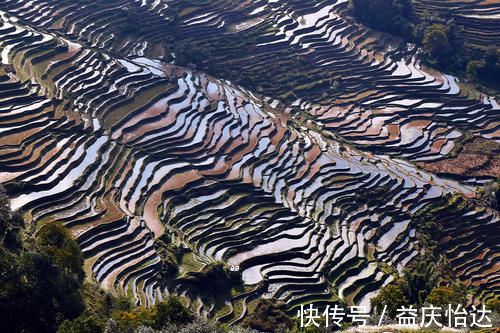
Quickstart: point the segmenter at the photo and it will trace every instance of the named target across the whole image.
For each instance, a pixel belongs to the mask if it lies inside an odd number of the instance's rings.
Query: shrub
[[[154,310],[150,306],[149,308],[143,307],[138,307],[128,311],[115,311],[111,316],[114,322],[110,322],[110,325],[118,327],[120,332],[131,332],[135,331],[138,327],[143,326],[152,326],[156,319]]]
[[[154,325],[157,329],[163,327],[168,324],[185,324],[191,322],[194,318],[194,317],[187,308],[184,307],[180,301],[179,297],[175,296],[171,296],[166,300],[155,304],[154,309],[155,316],[154,317]]]
[[[404,275],[404,283],[403,287],[407,290],[403,289],[407,297],[410,304],[422,304],[430,292],[437,284],[440,275],[436,271],[436,267],[433,263],[429,264],[423,261],[415,263],[413,267],[409,270],[405,270]]]
[[[466,293],[466,289],[458,285],[454,285],[451,287],[446,286],[434,288],[426,299],[426,303],[445,308],[450,304],[454,306],[461,305],[465,305],[467,302]]]
[[[495,299],[490,300],[486,303],[486,307],[490,310],[497,313],[498,314],[500,314],[500,300],[499,298],[495,298]]]
[[[387,316],[393,319],[397,316],[397,309],[408,305],[408,301],[403,292],[400,288],[394,285],[387,285],[381,289],[379,294],[375,297],[371,299],[371,307],[375,309],[378,314],[380,314],[385,306],[387,306],[386,310]]]
[[[189,272],[180,280],[191,288],[189,289],[200,293],[207,293],[213,295],[224,295],[230,292],[230,289],[234,286],[241,284],[241,279],[236,276],[232,275],[222,262],[217,262],[206,265],[200,272]]]
[[[244,327],[248,327],[262,331],[268,332],[277,329],[283,325],[292,329],[293,323],[290,319],[282,310],[277,307],[273,301],[265,299],[260,299],[256,306],[255,311],[249,315],[243,320],[242,325]]]
[[[235,326],[237,327],[231,327],[228,333],[258,333],[260,332],[251,328],[245,327]]]
[[[162,328],[161,333],[222,333],[223,331],[219,328],[215,322],[200,317],[196,317],[196,319],[189,323],[183,325],[173,324],[167,325],[163,330]]]
[[[91,333],[102,332],[104,328],[104,325],[91,310],[86,310],[85,312],[73,321],[65,320],[59,327],[57,333]]]
[[[478,76],[478,62],[476,61],[472,61],[472,60],[468,62],[466,68],[466,76],[469,81],[476,81],[476,80]]]

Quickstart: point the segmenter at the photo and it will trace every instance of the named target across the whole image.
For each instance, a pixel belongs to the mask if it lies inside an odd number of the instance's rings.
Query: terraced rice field
[[[457,24],[464,27],[464,34],[467,42],[483,46],[496,45],[500,42],[499,26],[500,18],[500,1],[496,0],[448,1],[438,1],[420,0],[415,2],[415,8],[419,13],[423,13],[424,11],[436,13],[445,13],[451,15]]]
[[[418,50],[412,45],[401,47],[396,41],[363,28],[343,16],[347,1],[237,1],[185,2],[173,18],[170,3],[158,0],[124,1],[3,0],[0,5],[0,133],[0,180],[13,193],[12,208],[21,208],[34,228],[54,219],[68,226],[85,254],[87,273],[109,290],[132,295],[142,304],[150,304],[170,293],[180,294],[196,312],[230,323],[237,323],[245,316],[248,304],[259,297],[280,299],[290,312],[299,304],[329,302],[339,299],[366,305],[379,288],[393,279],[386,266],[401,270],[419,254],[413,217],[438,198],[457,191],[470,198],[483,178],[444,179],[414,164],[444,159],[467,132],[491,140],[500,141],[500,107],[492,97],[465,95],[455,77],[422,68],[416,57]],[[460,280],[487,290],[486,298],[500,291],[498,235],[500,220],[494,209],[461,209],[442,217],[449,237],[442,244]],[[223,300],[200,298],[183,285],[161,281],[162,260],[154,243],[161,237],[188,249],[178,274],[196,271],[217,260],[240,267],[244,287]],[[173,26],[194,46],[213,41],[212,60],[217,66],[240,70],[263,79],[256,89],[161,60],[168,54],[164,43]],[[118,34],[126,16],[121,15],[131,11],[146,23],[140,36]],[[482,11],[482,5],[474,3],[470,11]]]

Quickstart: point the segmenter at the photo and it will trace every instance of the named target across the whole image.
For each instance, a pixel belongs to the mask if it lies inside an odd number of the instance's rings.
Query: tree
[[[459,26],[455,23],[453,19],[452,19],[447,22],[446,27],[446,32],[449,43],[455,50],[460,51],[464,46],[465,41],[463,33],[463,28]]]
[[[467,63],[466,70],[466,76],[468,80],[473,82],[476,81],[476,80],[478,76],[478,65],[477,61],[470,61]]]
[[[485,63],[485,67],[490,68],[494,68],[499,59],[499,53],[497,47],[493,45],[489,45],[487,49],[485,55],[485,60],[484,58]]]
[[[278,307],[277,307],[273,301],[265,299],[260,299],[257,304],[254,312],[252,313],[243,320],[242,325],[244,327],[248,327],[262,331],[268,332],[269,331],[273,331],[283,325],[289,328],[293,327],[293,323],[283,311]]]
[[[440,24],[433,24],[426,28],[423,41],[424,51],[439,62],[442,63],[445,55],[449,53],[450,46],[447,35],[446,27]]]
[[[73,276],[62,269],[46,254],[37,252],[26,251],[20,256],[9,255],[3,258],[1,266],[0,283],[0,321],[6,332],[16,332],[20,331],[33,332],[55,332],[59,324],[66,319],[73,319],[79,316],[84,309],[84,305],[82,295],[79,289],[80,285]]]
[[[164,327],[167,323],[180,324],[185,324],[190,322],[195,318],[188,309],[183,306],[178,296],[171,296],[166,300],[155,304],[154,309],[155,314],[154,319],[154,325],[156,328],[160,328]]]
[[[496,314],[500,314],[500,300],[499,298],[495,298],[490,300],[486,303],[486,305],[487,309],[492,310],[492,311],[498,313]]]
[[[154,322],[155,315],[152,308],[141,307],[137,307],[129,311],[115,311],[112,315],[113,323],[118,329],[112,332],[132,333],[136,331],[139,326],[152,326]]]
[[[4,241],[0,246],[0,322],[5,332],[55,332],[60,323],[66,319],[71,320],[79,316],[84,309],[83,297],[80,289],[83,276],[83,258],[76,243],[62,225],[50,225],[47,229],[39,231],[41,236],[36,241],[29,238],[23,243],[20,235],[15,235],[19,241],[17,250],[13,252],[5,245],[5,239],[10,239],[7,243],[12,245],[12,238],[5,238],[11,231],[16,230],[20,231],[23,223],[20,213],[12,212],[4,191],[0,188],[0,215]],[[37,243],[35,247],[26,248],[26,243]]]
[[[4,187],[0,183],[0,247],[3,246],[7,250],[13,252],[17,252],[22,248],[21,241],[21,232],[24,227],[24,223],[23,218],[21,212],[17,211],[12,212],[10,207],[10,203]]]
[[[439,278],[439,274],[435,270],[435,264],[428,264],[422,261],[415,263],[414,267],[410,270],[404,270],[404,281],[406,289],[406,294],[410,303],[413,304],[422,304],[425,300],[430,291],[436,286]]]
[[[403,306],[407,306],[409,303],[402,290],[398,287],[394,285],[389,284],[381,289],[379,294],[375,297],[370,300],[371,307],[375,309],[378,314],[380,314],[385,306],[387,306],[386,312],[389,317],[393,319],[396,318],[397,310]]]
[[[409,20],[413,12],[411,0],[352,0],[350,6],[355,17],[363,23],[374,29],[381,31],[394,33],[394,34],[405,37],[410,37],[412,28]]]
[[[74,320],[73,321],[65,320],[59,327],[57,333],[93,333],[102,332],[104,328],[103,324],[92,311],[87,309],[84,313]]]
[[[215,295],[223,295],[228,294],[233,286],[241,285],[241,279],[239,275],[232,275],[228,268],[227,268],[223,262],[215,262],[206,265],[203,269],[197,272],[189,272],[178,280],[191,288],[189,289],[199,293]]]
[[[497,201],[497,206],[500,210],[500,176],[497,181],[497,189],[495,193],[495,194]]]
[[[41,251],[50,257],[61,267],[69,272],[77,275],[80,283],[84,281],[85,275],[83,268],[84,259],[83,255],[76,242],[71,236],[69,232],[61,223],[55,222],[50,222],[43,226],[38,233],[37,243],[41,247]]]
[[[425,301],[429,304],[446,309],[447,309],[450,304],[454,309],[459,305],[466,306],[467,302],[467,290],[465,286],[460,284],[453,284],[450,286],[444,286],[438,287],[433,289],[427,297]],[[450,319],[450,314],[441,313],[441,320],[446,322],[446,319]]]
[[[451,287],[445,286],[434,288],[427,297],[425,301],[430,304],[436,306],[445,308],[450,304],[453,306],[461,305],[465,306],[467,302],[466,292],[463,288],[458,285],[455,285]]]
[[[0,184],[0,220],[2,223],[7,221],[10,217],[11,213],[11,210],[9,200],[6,194],[5,188],[4,188],[2,184]]]

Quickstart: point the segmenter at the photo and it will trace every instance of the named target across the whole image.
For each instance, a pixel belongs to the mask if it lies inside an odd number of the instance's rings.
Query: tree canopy
[[[8,199],[0,185],[0,219],[3,236],[3,243],[0,248],[0,321],[6,332],[55,332],[58,326],[63,320],[76,318],[84,309],[83,297],[80,288],[84,278],[83,267],[83,257],[76,243],[71,237],[66,229],[59,223],[51,223],[42,228],[39,234],[39,238],[35,240],[28,236],[23,239],[21,213],[11,211]],[[11,244],[18,244],[15,248]],[[7,238],[12,240],[6,243]]]
[[[381,31],[393,33],[397,35],[409,37],[411,35],[412,31],[410,23],[410,17],[412,13],[412,7],[411,0],[352,0],[352,5],[354,16],[360,20],[361,22],[374,29]]]

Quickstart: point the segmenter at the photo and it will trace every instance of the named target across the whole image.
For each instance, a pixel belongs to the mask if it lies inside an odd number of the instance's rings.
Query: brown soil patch
[[[473,141],[464,145],[463,149],[456,157],[434,162],[418,162],[421,167],[438,174],[452,174],[464,176],[477,177],[479,176],[500,177],[500,144],[492,140],[482,138],[478,138]]]

